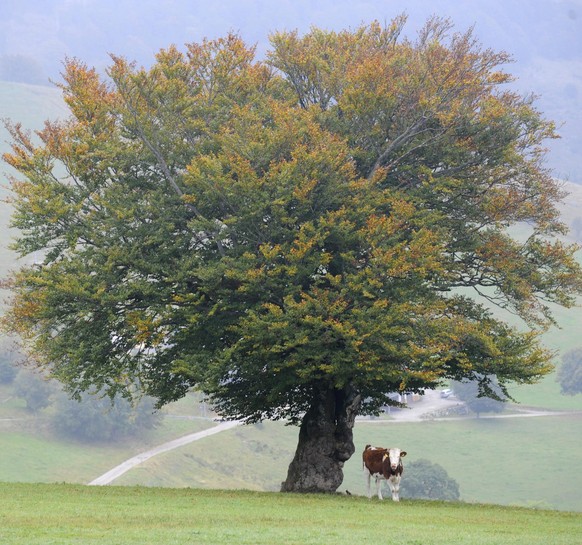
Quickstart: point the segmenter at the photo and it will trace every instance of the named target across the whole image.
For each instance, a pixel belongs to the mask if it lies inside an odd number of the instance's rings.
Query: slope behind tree
[[[297,451],[282,489],[289,491],[334,491],[342,482],[342,466],[354,452],[352,431],[356,414],[377,412],[393,391],[420,391],[448,379],[495,377],[504,392],[508,382],[532,383],[551,370],[550,354],[539,345],[536,334],[552,321],[547,302],[570,306],[580,289],[580,270],[570,248],[554,237],[564,231],[555,206],[563,194],[543,166],[543,139],[553,136],[553,126],[534,109],[532,101],[502,90],[509,77],[499,69],[508,56],[481,49],[469,33],[451,35],[448,21],[431,19],[415,42],[400,38],[404,17],[384,28],[377,24],[339,33],[314,29],[302,38],[292,32],[275,34],[268,64],[254,61],[254,53],[236,36],[161,51],[149,71],[114,57],[107,82],[77,60],[67,62],[62,89],[72,117],[67,123],[46,123],[38,147],[18,125],[12,125],[13,151],[4,158],[23,175],[12,182],[19,253],[44,252],[44,263],[16,271],[9,283],[14,295],[5,326],[21,334],[40,363],[77,395],[90,388],[127,395],[136,382],[161,405],[182,397],[192,387],[207,392],[222,416],[244,420],[285,419],[301,424]],[[468,289],[522,317],[533,330],[524,334],[495,318],[483,303],[459,293]],[[512,239],[507,228],[519,221],[532,226],[527,241]]]

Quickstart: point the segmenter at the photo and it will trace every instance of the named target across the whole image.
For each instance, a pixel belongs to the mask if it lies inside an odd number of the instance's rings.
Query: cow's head
[[[383,461],[388,460],[390,464],[391,470],[396,470],[401,463],[401,458],[407,455],[406,451],[402,451],[397,448],[390,448],[387,453],[383,457]]]

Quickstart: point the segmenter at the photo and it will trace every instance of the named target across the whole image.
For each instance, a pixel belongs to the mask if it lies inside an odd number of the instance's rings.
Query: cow
[[[403,472],[403,465],[401,460],[407,453],[397,448],[382,448],[366,445],[363,454],[363,463],[364,473],[366,477],[368,497],[371,498],[370,481],[371,477],[375,477],[378,498],[382,501],[381,484],[381,480],[386,480],[391,490],[393,501],[399,502],[399,492],[401,476]]]

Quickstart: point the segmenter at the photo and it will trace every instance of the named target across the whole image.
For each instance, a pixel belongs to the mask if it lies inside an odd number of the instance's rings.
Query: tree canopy
[[[13,226],[21,231],[14,246],[20,254],[42,253],[43,262],[20,268],[8,282],[14,296],[4,324],[22,335],[36,359],[75,394],[88,389],[128,394],[136,384],[162,404],[178,399],[193,387],[206,392],[222,416],[252,421],[283,418],[302,423],[299,448],[287,481],[287,490],[332,490],[341,484],[341,465],[354,453],[351,431],[356,413],[377,411],[394,391],[420,391],[443,381],[495,377],[505,394],[507,382],[532,383],[551,370],[551,355],[538,343],[537,334],[552,321],[549,303],[571,306],[581,287],[580,269],[574,258],[576,247],[563,244],[557,236],[565,232],[556,205],[563,196],[559,184],[543,166],[543,140],[554,137],[554,126],[535,109],[534,100],[506,90],[508,55],[481,48],[470,33],[453,33],[449,20],[430,19],[414,41],[401,37],[405,16],[384,27],[376,23],[345,32],[273,33],[271,50],[263,61],[236,35],[160,51],[149,69],[114,56],[106,78],[74,58],[66,61],[61,88],[71,113],[70,120],[46,123],[38,143],[17,124],[10,125],[14,150],[4,157],[22,175],[12,181],[14,204]],[[531,329],[523,333],[494,316],[492,304],[518,314]],[[526,238],[511,234],[517,224],[528,226]]]
[[[456,501],[460,500],[460,492],[458,483],[453,479],[441,465],[433,463],[426,459],[422,458],[409,463],[406,467],[405,472],[405,477],[402,482],[401,489],[402,496],[408,499],[424,499],[433,500]]]

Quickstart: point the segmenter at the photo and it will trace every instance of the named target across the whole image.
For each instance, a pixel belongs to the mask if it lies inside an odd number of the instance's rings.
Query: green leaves
[[[555,238],[564,231],[556,206],[562,191],[541,165],[543,139],[553,137],[553,124],[544,120],[529,99],[503,91],[505,54],[482,49],[469,33],[450,36],[451,22],[432,18],[415,42],[399,38],[406,18],[401,17],[385,28],[378,23],[338,33],[315,29],[302,37],[293,32],[274,34],[267,63],[254,61],[254,52],[236,35],[189,45],[184,53],[172,47],[160,52],[150,69],[140,69],[116,56],[105,80],[78,61],[67,61],[62,88],[72,116],[66,123],[47,123],[37,144],[17,125],[12,126],[13,151],[4,158],[23,176],[13,182],[15,212],[12,223],[21,231],[15,246],[22,255],[41,250],[44,263],[16,272],[10,282],[14,298],[4,326],[26,337],[33,353],[75,392],[96,386],[114,394],[138,384],[162,404],[180,397],[192,386],[207,392],[224,415],[255,421],[264,418],[299,418],[309,407],[315,390],[354,388],[365,400],[365,410],[374,412],[394,390],[420,391],[443,380],[495,375],[502,386],[511,381],[532,382],[549,371],[550,354],[540,348],[535,334],[521,333],[494,317],[485,307],[493,302],[541,329],[552,321],[548,302],[570,306],[581,289],[580,268],[573,256],[576,249]],[[514,226],[530,226],[526,236],[515,236]]]

